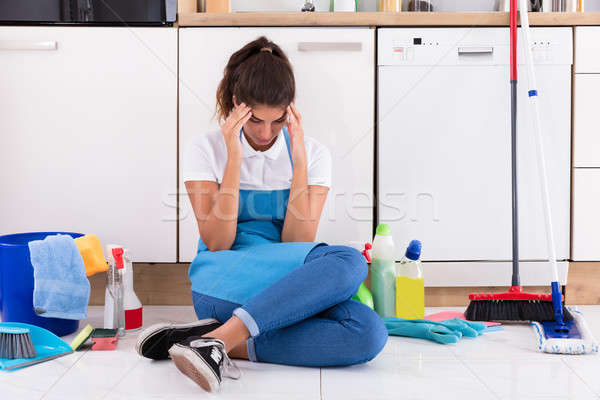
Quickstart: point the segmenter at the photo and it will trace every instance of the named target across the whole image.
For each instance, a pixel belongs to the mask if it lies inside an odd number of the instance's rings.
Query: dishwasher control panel
[[[378,30],[378,66],[393,65],[508,65],[510,48],[509,37],[509,28],[382,28]],[[573,60],[571,28],[558,27],[544,28],[532,28],[532,41],[533,59],[536,64],[571,64]],[[525,60],[520,28],[517,43],[519,53],[517,57],[519,64],[523,64]]]
[[[394,60],[399,62],[404,61],[411,61],[414,59],[415,51],[415,47],[420,46],[438,46],[440,45],[439,41],[435,40],[428,40],[421,37],[416,36],[412,38],[412,44],[406,44],[401,41],[395,42],[392,51],[394,58]]]

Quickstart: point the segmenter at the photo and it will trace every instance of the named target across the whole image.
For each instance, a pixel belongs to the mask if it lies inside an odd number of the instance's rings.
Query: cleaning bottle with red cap
[[[113,249],[123,249],[122,257],[124,268],[121,269],[123,290],[123,305],[126,331],[132,331],[139,330],[143,324],[143,308],[142,304],[134,290],[133,277],[134,279],[132,258],[129,250],[121,245],[115,244],[107,244],[105,253],[112,257]],[[107,287],[105,298],[105,304],[112,304],[112,297]],[[107,321],[112,321],[112,314],[108,314],[105,319]],[[109,329],[112,322],[107,322]],[[104,310],[108,311],[110,307]]]

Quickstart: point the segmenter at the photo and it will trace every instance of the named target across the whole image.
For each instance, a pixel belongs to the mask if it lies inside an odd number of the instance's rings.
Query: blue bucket
[[[41,317],[34,313],[33,304],[34,278],[28,245],[30,241],[45,239],[48,235],[64,234],[76,238],[84,235],[80,233],[60,232],[32,232],[0,236],[0,309],[2,321],[27,323],[44,328],[59,336],[64,336],[75,332],[79,326],[79,321],[66,319]]]

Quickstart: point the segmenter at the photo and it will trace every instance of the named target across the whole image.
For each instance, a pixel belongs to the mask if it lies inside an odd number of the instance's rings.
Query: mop
[[[471,301],[465,313],[466,319],[473,321],[550,321],[555,319],[552,296],[548,294],[525,293],[520,285],[519,264],[518,213],[517,178],[517,40],[517,0],[511,0],[510,7],[510,73],[511,95],[511,167],[512,189],[512,283],[508,292],[491,294],[470,294],[469,298]],[[566,308],[563,313],[565,320],[573,320],[571,315]]]
[[[598,352],[598,344],[591,333],[580,312],[571,309],[573,319],[568,321],[564,317],[562,299],[559,283],[550,206],[545,156],[543,147],[539,109],[537,101],[538,94],[532,54],[530,34],[526,0],[520,0],[520,10],[521,24],[524,37],[526,61],[528,73],[530,90],[528,92],[533,117],[539,178],[542,188],[541,192],[546,229],[546,236],[549,256],[552,269],[552,300],[554,315],[554,321],[531,322],[538,337],[538,349],[548,353],[577,354],[594,353]]]

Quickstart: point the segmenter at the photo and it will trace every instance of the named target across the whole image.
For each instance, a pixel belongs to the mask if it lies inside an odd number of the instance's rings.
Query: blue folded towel
[[[81,320],[87,318],[87,311],[90,293],[90,285],[86,275],[83,259],[76,244],[71,236],[62,234],[48,236],[43,240],[36,240],[28,243],[31,262],[34,268],[34,288],[33,299],[34,311],[42,317]]]

